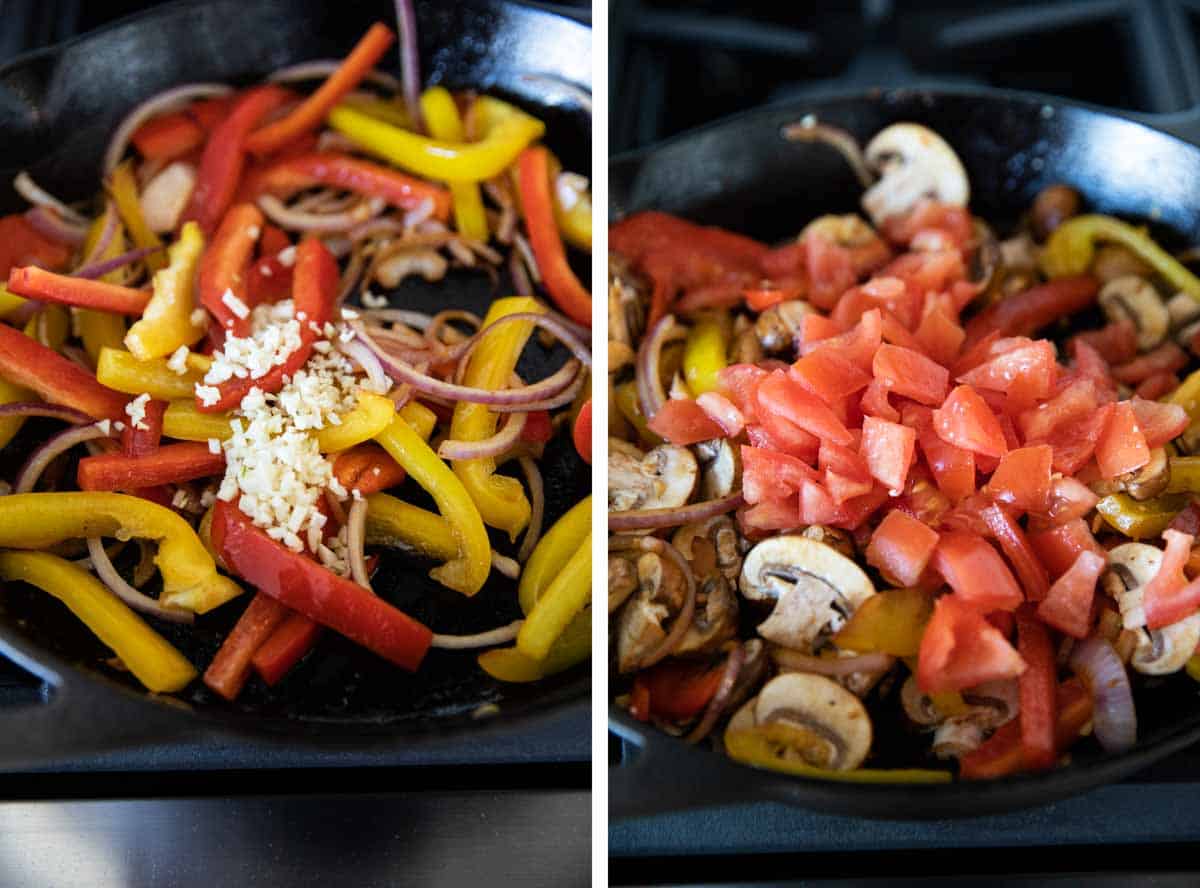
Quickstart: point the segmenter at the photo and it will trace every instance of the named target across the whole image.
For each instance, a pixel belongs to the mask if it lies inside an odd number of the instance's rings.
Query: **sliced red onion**
[[[858,673],[878,673],[889,669],[895,662],[895,658],[885,653],[873,652],[850,657],[835,657],[829,658],[807,655],[797,651],[781,648],[773,648],[771,656],[780,666],[790,669],[833,677],[843,677]]]
[[[512,413],[500,429],[493,436],[477,441],[470,441],[450,439],[443,440],[437,450],[438,457],[449,460],[463,460],[493,458],[507,452],[517,443],[526,424],[527,413]]]
[[[686,737],[685,742],[693,745],[704,739],[711,731],[724,712],[735,686],[745,660],[745,649],[739,641],[730,652],[726,659],[719,684],[713,696],[710,700],[700,721]]]
[[[27,171],[21,170],[13,180],[13,188],[34,207],[47,207],[52,209],[61,217],[69,222],[86,226],[89,222],[83,215],[69,207],[64,203],[37,185]]]
[[[334,59],[323,59],[304,62],[276,70],[265,79],[269,82],[285,84],[324,79],[336,71],[342,64],[344,60]],[[364,78],[365,82],[373,83],[395,93],[401,92],[401,82],[393,76],[377,69],[372,69]]]
[[[86,238],[86,226],[78,223],[68,221],[56,210],[49,206],[41,205],[33,208],[25,213],[25,218],[34,229],[47,238],[66,245],[77,247],[83,244]]]
[[[530,494],[531,512],[527,529],[517,556],[519,562],[524,563],[528,560],[541,536],[545,510],[545,499],[543,478],[535,461],[527,456],[521,456],[518,461],[526,479]]]
[[[609,513],[608,524],[609,530],[615,532],[664,528],[704,521],[715,516],[735,510],[745,503],[741,490],[721,498],[675,508],[633,510]]]
[[[73,276],[82,278],[95,279],[121,268],[139,261],[154,253],[162,251],[165,247],[160,246],[156,247],[143,247],[132,250],[111,259],[89,264],[73,272]]]
[[[492,550],[491,555],[491,563],[493,568],[498,572],[507,578],[515,580],[520,576],[521,566],[517,561]]]
[[[517,620],[507,625],[486,632],[469,635],[452,635],[434,634],[430,646],[434,648],[452,650],[463,650],[494,646],[511,642],[516,639],[524,620]]]
[[[676,323],[674,317],[668,314],[658,320],[644,338],[638,349],[636,363],[636,387],[640,409],[646,418],[650,419],[657,413],[666,399],[659,372],[659,365],[663,346],[676,329]]]
[[[390,384],[382,365],[375,353],[359,340],[352,341],[339,344],[337,349],[360,366],[367,375],[372,390],[376,392],[384,392],[389,389]]]
[[[365,563],[364,551],[365,533],[365,525],[368,504],[365,498],[355,500],[350,508],[346,522],[347,532],[347,551],[352,576],[355,582],[371,591],[370,579]]]
[[[514,285],[515,292],[519,295],[531,298],[534,296],[534,289],[528,273],[515,250],[509,257],[509,273]]]
[[[1093,637],[1076,644],[1068,663],[1093,695],[1094,709],[1093,719],[1095,735],[1104,749],[1112,753],[1124,752],[1136,744],[1137,722],[1132,692],[1127,672],[1111,643],[1104,639]]]
[[[378,214],[383,209],[379,203],[371,200],[361,201],[350,210],[336,213],[319,213],[307,212],[289,207],[280,199],[268,194],[263,194],[257,200],[258,207],[275,223],[286,230],[329,233],[343,233],[349,231],[362,222]]]
[[[422,133],[425,129],[419,98],[421,84],[419,50],[416,15],[412,0],[396,0],[395,4],[400,43],[401,85],[406,108],[415,131]]]
[[[506,315],[494,321],[481,331],[461,358],[464,364],[480,340],[492,330],[508,323],[527,322],[550,333],[561,343],[586,367],[590,370],[592,362],[590,348],[586,345],[556,315],[533,312],[524,312]]]
[[[874,184],[875,178],[856,139],[847,131],[830,125],[818,123],[814,115],[810,115],[797,122],[786,126],[782,130],[783,137],[790,141],[823,143],[837,151],[846,161],[864,189],[869,188]]]
[[[523,234],[518,231],[513,236],[514,246],[528,272],[530,277],[535,284],[542,284],[542,276],[530,244]]]
[[[101,429],[98,424],[71,427],[53,436],[43,443],[29,458],[18,474],[14,487],[15,493],[27,493],[33,491],[38,480],[46,468],[55,458],[79,444],[95,439],[112,437],[112,432]]]
[[[23,328],[26,324],[44,308],[46,304],[40,300],[26,298],[25,302],[14,308],[4,319],[13,326],[19,329]]]
[[[100,235],[89,253],[82,260],[79,267],[86,267],[96,262],[103,261],[101,258],[111,245],[119,227],[119,218],[113,201],[107,201],[103,215],[103,224]]]
[[[364,318],[392,323],[401,323],[420,330],[424,330],[432,323],[433,317],[425,313],[409,310],[389,308],[371,309],[361,312]]]
[[[0,406],[0,418],[4,418],[16,416],[25,417],[44,417],[56,419],[77,425],[92,423],[93,419],[81,411],[68,407],[38,402],[11,402]]]
[[[347,232],[347,236],[355,242],[382,235],[388,235],[399,236],[404,234],[405,226],[400,220],[390,216],[382,216],[362,222],[356,225]]]
[[[232,93],[232,86],[216,83],[196,83],[178,86],[156,94],[135,107],[119,124],[111,138],[103,158],[102,172],[105,176],[116,167],[125,153],[130,139],[140,126],[153,117],[181,108],[194,99],[207,98]]]
[[[91,564],[101,582],[118,598],[134,610],[153,615],[162,619],[177,623],[190,624],[194,622],[194,614],[185,610],[164,606],[157,600],[146,595],[126,582],[116,570],[108,556],[99,538],[89,536],[87,543]]]
[[[361,241],[353,242],[351,257],[340,277],[338,293],[336,299],[336,305],[341,306],[349,297],[358,285],[366,265],[366,255]]]
[[[441,332],[448,324],[456,321],[473,326],[473,333],[477,333],[482,324],[482,319],[475,313],[463,310],[450,309],[439,312],[433,316],[425,330],[425,336],[426,340],[442,345],[453,345],[458,343],[447,343],[441,336]],[[459,343],[472,337],[451,327],[451,332],[459,336]]]
[[[507,404],[489,405],[490,410],[497,413],[528,412],[547,410],[553,410],[574,402],[588,380],[588,372],[580,370],[569,385],[560,394],[541,400],[532,402],[522,405]],[[574,362],[573,358],[560,372],[565,372]]]

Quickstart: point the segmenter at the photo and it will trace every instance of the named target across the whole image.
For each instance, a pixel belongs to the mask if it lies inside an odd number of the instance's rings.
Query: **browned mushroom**
[[[672,508],[686,504],[696,488],[699,476],[699,469],[695,458],[687,448],[670,445],[662,445],[643,455],[637,448],[617,439],[610,439],[608,493],[609,508],[613,511],[625,511],[636,509]]]

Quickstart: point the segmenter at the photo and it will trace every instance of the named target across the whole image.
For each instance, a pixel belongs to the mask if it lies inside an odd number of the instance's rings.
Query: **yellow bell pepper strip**
[[[592,244],[592,207],[590,190],[569,191],[570,198],[564,203],[564,194],[558,183],[561,172],[561,165],[554,155],[550,153],[551,188],[553,195],[554,217],[560,231],[566,241],[578,249],[590,252]]]
[[[11,403],[32,401],[37,399],[29,390],[0,378],[0,405]],[[0,418],[0,449],[4,448],[16,435],[24,423],[25,417],[15,416],[13,417]]]
[[[1083,274],[1092,263],[1097,241],[1114,242],[1124,246],[1148,264],[1173,286],[1200,302],[1200,279],[1153,241],[1146,232],[1113,217],[1095,214],[1088,214],[1069,219],[1052,233],[1040,257],[1041,268],[1051,278]]]
[[[521,483],[513,478],[495,474],[496,464],[494,457],[453,461],[454,474],[460,479],[486,524],[506,531],[513,540],[529,522],[531,508]],[[503,324],[499,329],[485,333],[469,357],[462,385],[496,391],[507,387],[519,357],[534,327],[528,321]],[[494,436],[498,418],[485,404],[460,402],[455,407],[449,437],[461,441],[479,441]],[[484,331],[501,318],[513,314],[545,311],[535,300],[525,297],[510,297],[493,301],[483,323]]]
[[[191,346],[203,336],[206,328],[204,323],[196,324],[193,318],[197,304],[195,296],[195,279],[205,242],[199,226],[194,222],[184,223],[178,240],[169,248],[169,265],[157,271],[153,279],[153,294],[141,317],[130,329],[124,340],[126,346],[134,357],[141,361],[169,356],[182,346]]]
[[[15,294],[8,290],[7,286],[0,282],[0,318],[4,318],[10,313],[26,303],[27,300]]]
[[[456,475],[402,417],[397,417],[376,439],[419,485],[433,497],[441,514],[450,523],[458,546],[456,556],[431,572],[431,577],[446,586],[469,596],[476,594],[489,576],[491,564],[491,547],[482,519],[466,489]]]
[[[217,573],[213,560],[189,524],[172,510],[135,496],[104,492],[64,492],[15,494],[0,498],[0,548],[41,549],[64,540],[89,537],[144,538],[158,540],[159,546],[155,561],[163,577],[162,604],[203,614],[241,594],[242,590],[235,582]]]
[[[1200,493],[1200,456],[1188,456],[1184,457],[1172,456],[1169,460],[1169,480],[1166,492],[1170,494],[1175,493]]]
[[[353,93],[342,98],[341,105],[360,111],[369,116],[403,129],[412,129],[412,122],[406,110],[402,105],[390,100],[357,93]]]
[[[196,406],[193,398],[181,398],[170,402],[164,414],[163,423],[163,436],[184,441],[207,441],[212,438],[223,442],[233,436],[230,424],[230,415],[223,413],[217,414],[201,412]]]
[[[536,661],[545,658],[552,646],[579,612],[590,602],[592,586],[591,580],[592,554],[590,530],[582,543],[541,595],[527,617],[519,632],[516,644],[517,650]]]
[[[128,351],[106,348],[101,350],[97,366],[97,377],[102,384],[116,391],[134,395],[148,393],[155,400],[171,400],[194,397],[196,384],[203,381],[204,373],[190,369],[184,374],[177,374],[168,365],[164,358],[140,361]]]
[[[1187,674],[1195,681],[1200,682],[1200,655],[1193,655],[1188,661],[1185,667]]]
[[[365,529],[365,541],[369,544],[411,551],[427,559],[447,561],[458,554],[458,542],[448,521],[439,515],[411,504],[385,493],[374,493],[367,497],[368,507]]]
[[[788,726],[780,722],[750,729],[727,730],[724,736],[725,749],[728,755],[738,761],[751,766],[806,778],[855,783],[882,784],[936,784],[952,782],[952,774],[948,771],[925,769],[873,769],[833,770],[816,767],[799,760],[782,757],[782,747],[789,745]]]
[[[558,308],[576,322],[587,327],[591,327],[591,294],[575,274],[570,265],[554,219],[549,166],[549,153],[543,146],[532,146],[523,151],[518,161],[518,181],[521,204],[526,228],[543,285]]]
[[[860,653],[880,652],[899,657],[917,656],[922,636],[933,610],[933,603],[930,595],[920,589],[904,588],[883,591],[866,599],[842,629],[833,638],[838,647]]]
[[[401,168],[438,181],[482,181],[496,176],[512,165],[522,150],[544,134],[545,126],[541,121],[496,99],[481,96],[475,104],[486,108],[481,140],[473,143],[449,142],[427,138],[376,119],[346,104],[339,105],[330,112],[327,122],[331,127],[347,136],[367,150]]]
[[[552,646],[544,659],[538,660],[529,657],[519,651],[515,646],[489,650],[477,656],[477,663],[486,673],[498,680],[513,683],[528,683],[561,672],[587,659],[591,652],[591,607],[587,606],[575,617]]]
[[[162,243],[158,236],[150,229],[143,216],[139,200],[137,183],[133,171],[133,160],[127,160],[117,166],[110,175],[108,186],[108,192],[127,231],[137,247],[155,248],[155,252],[149,254],[144,261],[152,272],[157,272],[167,264],[160,250]]]
[[[529,615],[543,593],[577,550],[591,530],[591,509],[592,499],[590,494],[570,509],[539,540],[522,571],[518,587],[519,602],[523,613]]]
[[[727,355],[729,339],[727,324],[715,317],[704,317],[697,321],[688,333],[683,356],[684,377],[693,396],[717,389],[717,375],[727,364]]]
[[[61,601],[106,645],[116,654],[130,671],[148,690],[159,693],[169,693],[182,690],[197,676],[197,671],[192,664],[90,573],[66,560],[47,552],[0,552],[0,580],[26,582],[48,593]]]
[[[1182,406],[1192,419],[1200,419],[1200,369],[1188,375],[1179,386],[1162,400],[1166,402]]]
[[[455,102],[449,91],[442,87],[432,87],[424,92],[420,99],[421,110],[430,133],[434,138],[445,142],[458,143],[464,142],[463,125]],[[490,237],[479,185],[474,181],[452,181],[448,183],[452,196],[456,227],[463,236],[486,243]]]
[[[437,418],[435,413],[423,404],[415,401],[409,401],[399,410],[399,414],[417,433],[424,440],[428,442],[436,426]]]
[[[54,305],[46,305],[26,323],[23,333],[56,352],[60,351],[71,332],[70,316],[68,310],[62,306]]]
[[[619,412],[636,430],[641,441],[650,447],[654,447],[663,443],[663,439],[649,429],[648,422],[642,413],[638,399],[635,381],[631,380],[615,387],[613,400]]]
[[[1156,498],[1140,502],[1123,493],[1103,497],[1095,507],[1108,524],[1132,539],[1139,540],[1157,538],[1170,524],[1175,517],[1188,503],[1188,496],[1181,494],[1166,494]]]
[[[361,389],[358,394],[358,402],[354,409],[339,417],[340,424],[329,425],[316,432],[319,449],[325,454],[344,450],[357,444],[370,440],[389,426],[396,415],[394,402],[389,398]]]
[[[104,348],[123,349],[126,332],[126,322],[123,316],[107,312],[78,308],[73,310],[75,314],[75,323],[85,351],[93,367],[98,363],[100,351]]]

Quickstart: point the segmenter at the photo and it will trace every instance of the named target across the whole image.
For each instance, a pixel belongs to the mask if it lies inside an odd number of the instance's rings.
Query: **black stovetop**
[[[613,153],[641,147],[710,121],[769,102],[877,87],[973,85],[1037,91],[1100,106],[1200,139],[1200,47],[1200,0],[1092,0],[960,3],[947,0],[873,0],[779,4],[758,0],[738,3],[614,0],[610,22],[610,134]],[[1200,874],[1166,872],[1168,847],[1200,839],[1200,751],[1200,746],[1180,753],[1127,781],[1037,809],[1003,816],[936,822],[863,821],[769,803],[715,807],[615,822],[610,827],[610,875],[614,884],[763,883],[800,876],[813,880],[854,877],[854,884],[897,884],[903,876],[944,877],[963,885],[971,874],[1024,873],[1021,877],[977,884],[1023,884],[1049,877],[1078,884],[1084,873],[1126,870],[1122,884],[1143,883],[1200,884]],[[1024,857],[1030,851],[1053,851],[1050,865]],[[1181,865],[1188,871],[1200,868],[1194,858]],[[621,759],[620,741],[614,741],[614,760]]]

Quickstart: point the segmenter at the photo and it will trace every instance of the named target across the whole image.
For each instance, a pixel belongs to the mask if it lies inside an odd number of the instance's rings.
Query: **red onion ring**
[[[322,79],[326,78],[342,65],[343,59],[320,59],[299,63],[276,70],[266,78],[267,82],[286,84]],[[371,69],[364,78],[365,82],[373,83],[393,92],[399,92],[401,88],[400,81],[393,76],[378,69]]]
[[[590,349],[555,315],[535,312],[523,312],[506,315],[494,321],[479,332],[460,360],[465,363],[482,337],[491,331],[505,324],[519,322],[527,322],[550,333],[561,343],[590,371],[592,362]]]
[[[211,83],[197,83],[178,86],[154,95],[135,107],[117,126],[105,152],[102,165],[102,172],[105,176],[116,167],[124,154],[132,135],[144,122],[157,115],[178,109],[194,99],[218,96],[232,92],[232,87],[225,84]]]
[[[14,485],[14,493],[27,493],[33,491],[38,480],[46,468],[55,458],[79,444],[95,439],[112,437],[112,432],[105,432],[95,424],[69,428],[51,437],[33,452],[20,471]]]
[[[1093,721],[1095,734],[1102,747],[1110,753],[1119,753],[1132,748],[1136,742],[1137,721],[1132,692],[1127,672],[1110,643],[1104,639],[1093,637],[1077,643],[1068,663],[1092,694],[1094,703]]]
[[[518,295],[532,298],[534,294],[534,289],[528,273],[515,250],[509,257],[509,273]]]
[[[119,225],[119,219],[114,202],[106,201],[104,213],[102,217],[104,221],[101,233],[91,251],[82,260],[79,267],[85,268],[94,263],[101,261],[101,257],[108,249],[116,235]]]
[[[476,441],[444,439],[438,447],[436,455],[447,460],[461,460],[480,459],[497,457],[511,449],[518,441],[525,426],[528,413],[511,413],[501,429],[490,437]]]
[[[491,565],[498,572],[507,578],[515,580],[520,576],[521,566],[517,561],[492,550],[491,555]]]
[[[457,342],[448,343],[441,336],[442,330],[450,323],[456,321],[468,324],[473,327],[473,334],[478,332],[482,324],[482,319],[477,315],[469,311],[449,309],[439,312],[431,318],[429,323],[424,332],[425,339],[430,342],[435,342],[441,345],[456,345],[472,337],[450,326],[450,331],[460,337]]]
[[[359,365],[366,374],[373,390],[377,392],[383,392],[388,390],[390,386],[387,376],[377,356],[359,340],[338,344],[339,351]]]
[[[350,508],[346,522],[347,532],[347,550],[351,574],[355,582],[366,589],[371,590],[370,579],[366,568],[364,555],[365,525],[368,504],[365,498],[355,500]]]
[[[63,218],[59,212],[50,206],[40,205],[31,209],[25,213],[25,218],[34,229],[47,238],[66,245],[77,247],[83,244],[86,238],[86,227],[77,223],[72,223]]]
[[[469,635],[452,635],[434,634],[430,647],[449,650],[462,650],[496,646],[516,640],[524,620],[517,620],[505,626],[485,632]]]
[[[353,242],[383,235],[392,235],[396,236],[403,235],[405,231],[405,226],[401,221],[389,216],[381,216],[357,224],[346,233]]]
[[[588,378],[588,374],[582,370],[574,378],[567,388],[557,395],[543,400],[531,402],[523,405],[489,405],[490,410],[497,413],[530,412],[545,410],[552,410],[574,402],[583,388]],[[572,363],[568,362],[559,372],[564,372]]]
[[[545,510],[545,498],[543,478],[535,461],[527,456],[520,456],[518,462],[525,476],[530,494],[531,512],[525,535],[517,555],[517,560],[523,564],[528,560],[541,536]]]
[[[737,643],[726,659],[719,684],[713,696],[709,701],[701,720],[685,738],[686,743],[694,745],[704,739],[711,731],[725,710],[745,661],[745,652],[741,643]]]
[[[88,424],[94,422],[92,418],[86,414],[73,408],[39,402],[11,402],[7,404],[0,405],[0,418],[4,418],[17,416],[24,417],[44,417],[57,419],[77,425]]]
[[[608,520],[609,530],[615,532],[664,528],[704,521],[715,516],[734,510],[745,504],[742,491],[737,491],[724,497],[699,503],[669,509],[644,509],[610,513]]]
[[[830,125],[819,123],[812,117],[784,126],[781,133],[784,139],[795,142],[814,142],[824,144],[836,150],[846,161],[864,189],[870,188],[874,183],[876,178],[872,173],[857,141],[849,132]]]
[[[412,0],[395,0],[395,5],[399,35],[401,72],[401,87],[406,107],[415,132],[422,133],[426,130],[419,100],[419,94],[421,83],[417,19]]]
[[[520,256],[524,266],[528,271],[530,277],[535,284],[542,284],[542,276],[533,253],[532,248],[527,239],[518,231],[513,233],[513,242],[516,254]]]
[[[101,582],[119,599],[134,610],[152,615],[171,622],[189,624],[194,623],[194,614],[185,610],[165,606],[155,599],[146,595],[126,582],[116,570],[108,556],[99,538],[89,536],[87,543],[91,564]]]
[[[27,171],[21,170],[12,182],[15,191],[33,206],[50,208],[65,220],[78,225],[86,226],[89,222],[82,214],[74,210],[42,188],[34,181]]]
[[[95,279],[116,270],[141,260],[154,253],[164,250],[164,246],[144,247],[135,249],[108,260],[91,263],[73,272],[73,276],[82,278]]]
[[[364,318],[392,323],[401,323],[417,329],[424,330],[432,323],[433,318],[429,314],[409,310],[390,308],[382,308],[380,309],[369,309],[362,312]]]
[[[772,648],[771,657],[781,666],[799,671],[833,677],[843,677],[857,673],[873,673],[888,670],[895,662],[895,658],[885,653],[873,652],[850,657],[826,658],[808,655],[792,650],[780,648]]]
[[[656,553],[665,556],[674,562],[684,578],[686,587],[684,603],[671,627],[660,644],[644,657],[637,665],[638,670],[646,669],[656,664],[670,654],[680,642],[690,627],[696,604],[696,582],[689,565],[682,555],[674,546],[659,538],[651,536],[644,536],[623,540],[610,540],[609,551],[614,552],[637,550]]]
[[[636,389],[640,408],[647,419],[652,418],[665,402],[666,396],[659,374],[659,363],[663,346],[676,329],[676,323],[673,315],[668,314],[658,320],[645,337],[639,347],[636,360]]]
[[[307,212],[289,207],[280,199],[269,194],[263,194],[257,198],[257,205],[271,221],[283,228],[298,231],[326,233],[346,233],[361,223],[379,214],[382,210],[380,203],[370,200],[361,201],[349,210],[337,213],[317,213]]]

